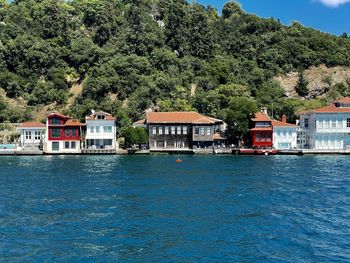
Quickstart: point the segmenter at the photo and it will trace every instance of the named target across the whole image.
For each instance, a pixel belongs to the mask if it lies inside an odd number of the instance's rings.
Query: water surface
[[[0,157],[0,262],[29,261],[48,262],[211,262],[350,262],[350,156],[255,156],[250,157],[230,156],[181,156],[183,163],[176,163],[177,156],[80,156]]]

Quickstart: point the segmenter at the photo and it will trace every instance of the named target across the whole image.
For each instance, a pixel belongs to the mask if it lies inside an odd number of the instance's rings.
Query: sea
[[[176,155],[154,155],[100,156],[70,156],[0,157],[0,262],[306,262],[350,262],[350,156],[218,156]]]

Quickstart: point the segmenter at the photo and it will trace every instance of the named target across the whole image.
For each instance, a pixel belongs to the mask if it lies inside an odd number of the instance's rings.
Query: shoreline
[[[121,149],[114,152],[98,153],[88,153],[84,152],[78,153],[44,153],[43,151],[35,150],[26,151],[20,150],[0,150],[0,157],[3,156],[57,156],[68,155],[80,156],[84,155],[88,156],[97,155],[237,155],[241,156],[276,155],[297,155],[301,156],[308,155],[350,155],[350,150],[313,150],[307,149],[285,150],[257,149],[244,149],[244,152],[240,152],[240,149],[236,149],[228,150],[221,151],[216,149],[214,150],[203,150],[199,151],[193,150],[181,150],[177,151],[155,150],[156,151],[142,150],[138,151],[132,150],[121,150]]]

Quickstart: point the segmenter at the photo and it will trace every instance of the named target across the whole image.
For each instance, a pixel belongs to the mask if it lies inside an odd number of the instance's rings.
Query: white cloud
[[[350,3],[350,0],[317,0],[320,2],[329,7],[337,7],[343,4]]]

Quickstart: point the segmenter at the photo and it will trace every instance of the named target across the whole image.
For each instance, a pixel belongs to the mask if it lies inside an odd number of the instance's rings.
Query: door
[[[345,149],[350,149],[350,134],[348,133],[349,134],[345,134],[344,137],[344,145]]]
[[[59,151],[59,142],[52,142],[52,151]]]

